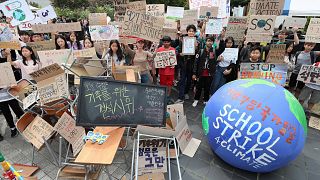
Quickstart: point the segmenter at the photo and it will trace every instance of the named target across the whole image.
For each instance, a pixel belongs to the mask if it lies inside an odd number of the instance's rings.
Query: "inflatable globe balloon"
[[[244,79],[231,82],[220,88],[211,98],[208,102],[202,114],[202,120],[203,128],[212,149],[218,156],[231,165],[238,168],[253,172],[269,172],[285,166],[299,155],[304,146],[307,133],[307,128],[306,117],[303,109],[298,100],[288,91],[282,87],[264,80],[254,79]]]

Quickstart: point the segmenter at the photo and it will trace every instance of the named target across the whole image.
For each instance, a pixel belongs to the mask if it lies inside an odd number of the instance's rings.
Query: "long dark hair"
[[[31,53],[31,58],[33,61],[33,65],[36,65],[37,64],[37,60],[35,54],[33,50],[30,46],[23,46],[21,49],[21,53],[23,49],[26,49],[30,51]],[[25,58],[22,54],[22,58],[23,60],[22,61],[25,66],[28,66],[26,62],[27,61],[26,56]]]
[[[232,43],[233,43],[231,48],[235,48],[235,42],[233,37],[230,36],[225,39],[225,43],[229,42],[227,41],[232,41]]]
[[[68,49],[69,49],[66,38],[62,35],[57,35],[55,39],[55,43],[57,51],[58,50],[62,48],[58,45],[57,41],[59,38],[64,40],[65,44],[65,48]]]
[[[116,53],[117,57],[118,57],[118,61],[121,61],[123,58],[123,54],[120,44],[118,40],[111,40],[109,46],[110,49],[109,52],[108,52],[111,57],[113,56],[113,52],[111,48],[111,46],[114,42],[115,44],[116,42],[118,49]]]
[[[76,32],[71,32],[68,37],[70,38],[68,38],[71,44],[71,45],[70,49],[71,47],[72,49],[73,45],[74,42],[72,42],[70,37],[73,33],[76,37],[76,41],[75,41],[77,48],[79,51],[81,48],[81,44],[79,40],[78,36]]]
[[[91,39],[90,37],[85,37],[83,41],[83,49],[85,45],[85,41],[88,40],[91,42],[92,46],[93,47],[94,47],[94,43]]]

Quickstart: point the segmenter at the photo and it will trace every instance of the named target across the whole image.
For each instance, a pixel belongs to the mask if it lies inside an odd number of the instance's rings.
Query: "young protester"
[[[30,42],[30,34],[26,31],[20,31],[19,36],[20,36],[20,40],[24,43],[25,46],[25,42],[26,43]]]
[[[171,93],[171,91],[173,84],[175,72],[175,66],[171,66],[171,67],[168,66],[164,68],[159,68],[160,84],[160,85],[167,86],[168,90],[168,97],[170,97]],[[156,52],[173,51],[174,51],[175,54],[175,48],[171,47],[171,38],[168,36],[164,36],[162,39],[163,46],[157,49]]]
[[[278,34],[278,37],[279,41],[275,44],[285,44],[286,42],[286,38],[287,38],[289,33],[288,30],[284,29],[285,30],[280,30]],[[298,29],[296,28],[292,28],[292,30],[294,37],[294,45],[298,45],[299,43],[299,38],[297,32]]]
[[[139,66],[140,69],[141,83],[152,83],[152,77],[149,70],[150,70],[149,61],[148,63],[148,58],[152,58],[153,56],[153,54],[143,50],[144,48],[145,43],[143,39],[139,38],[138,38],[136,42],[136,50],[132,50],[125,42],[125,50],[127,54],[130,54],[130,56],[134,57],[133,60],[132,64],[136,66]]]
[[[294,42],[286,42],[285,45],[286,43],[286,48],[284,61],[288,66],[287,77],[287,81],[289,81],[290,77],[295,66],[295,58],[294,54],[295,56],[294,47]]]
[[[312,111],[312,107],[313,109],[314,105],[320,102],[320,86],[315,84],[306,83],[301,92],[299,96],[299,102],[300,102],[302,106],[307,99],[308,101],[308,106],[306,110],[305,111],[308,118],[310,118],[310,114]],[[316,62],[318,63],[313,64],[313,66],[320,67],[320,62]]]
[[[89,37],[85,37],[83,43],[84,41],[83,45],[84,43],[84,49],[88,49],[94,47],[94,43]],[[102,57],[102,55],[97,52],[96,53],[97,58],[101,59]]]
[[[217,52],[218,58],[218,63],[217,68],[215,72],[214,79],[212,82],[211,87],[211,95],[213,94],[221,87],[225,84],[227,80],[226,76],[230,75],[230,74],[235,67],[236,62],[232,62],[232,59],[227,59],[225,58],[221,55],[219,55],[223,53],[220,50],[218,54]],[[231,37],[227,37],[225,41],[225,47],[228,48],[234,48],[234,39]],[[220,42],[219,48],[221,48],[221,44]],[[224,50],[224,46],[222,49]]]
[[[55,39],[56,50],[65,49],[69,49],[69,46],[65,37],[61,35],[57,35]]]
[[[304,65],[311,65],[315,63],[317,58],[320,54],[319,52],[316,52],[312,51],[316,44],[317,43],[305,42],[304,45],[304,51],[298,52],[296,53],[295,58],[295,66],[290,77],[289,86],[289,90],[293,93],[295,93],[295,97],[299,97],[300,93],[303,88],[305,84],[303,82],[299,81],[297,81],[298,74],[303,64]]]
[[[41,67],[40,63],[37,59],[32,48],[28,46],[25,46],[21,48],[22,54],[22,60],[12,61],[12,59],[11,58],[7,58],[8,62],[10,62],[14,67],[20,69],[20,71],[21,69],[22,79],[31,80],[32,80],[31,76],[29,74],[40,69]]]
[[[193,104],[191,106],[196,107],[200,99],[201,93],[202,93],[202,89],[204,89],[204,95],[203,99],[205,104],[209,99],[210,91],[210,85],[212,81],[212,79],[216,70],[216,67],[217,61],[216,61],[218,53],[220,56],[221,52],[217,53],[213,48],[214,38],[213,36],[210,36],[206,38],[206,46],[205,48],[200,50],[196,55],[196,59],[194,63],[193,74],[192,78],[194,79],[192,80],[198,80],[196,87],[196,90]]]
[[[107,51],[105,58],[106,60],[106,64],[107,68],[112,72],[116,69],[112,69],[116,67],[116,66],[120,66],[124,65],[125,60],[124,57],[122,49],[118,40],[111,40],[110,43],[109,47],[110,47]]]
[[[71,32],[69,35],[69,41],[67,41],[69,47],[74,50],[79,50],[83,49],[83,46],[80,42],[77,36],[76,32]]]
[[[31,36],[31,41],[33,42],[37,42],[42,41],[43,34],[39,33],[33,33]]]
[[[0,109],[3,114],[8,125],[11,130],[11,137],[15,137],[18,133],[16,127],[15,127],[13,118],[9,107],[11,107],[17,118],[20,118],[24,113],[24,112],[19,105],[18,101],[14,99],[11,95],[9,95],[7,91],[9,89],[5,88],[0,88]],[[0,63],[10,62],[15,61],[15,51],[11,51],[10,49],[4,49],[6,50],[1,50],[1,54]],[[12,67],[15,77],[16,81],[20,80],[21,79],[21,75],[19,71],[13,67]],[[3,137],[0,133],[0,141],[2,141]]]
[[[179,93],[178,100],[177,99],[176,103],[184,103],[185,98],[187,101],[189,98],[188,92],[189,92],[191,85],[192,78],[193,72],[193,67],[195,59],[195,55],[184,55],[182,54],[182,50],[183,44],[182,46],[183,37],[181,43],[180,41],[179,50],[179,54],[181,57],[180,61],[179,59],[180,64],[178,65],[180,70],[180,79],[178,85],[179,89]],[[193,25],[188,25],[186,29],[187,33],[187,37],[195,37],[195,34],[197,30],[195,26]],[[198,43],[199,45],[198,41],[195,46],[197,46],[196,49],[196,53],[198,53]]]

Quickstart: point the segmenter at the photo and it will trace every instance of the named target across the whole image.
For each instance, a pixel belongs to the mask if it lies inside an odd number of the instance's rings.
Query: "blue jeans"
[[[226,79],[223,73],[227,68],[228,67],[223,67],[217,66],[214,78],[211,84],[211,95],[212,95],[221,87],[226,83]]]
[[[148,74],[143,74],[139,75],[141,76],[141,83],[149,83],[149,78]]]

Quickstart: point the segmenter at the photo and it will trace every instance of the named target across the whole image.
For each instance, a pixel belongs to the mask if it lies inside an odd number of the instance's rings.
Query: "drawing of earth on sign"
[[[300,154],[304,146],[307,133],[307,124],[304,111],[298,100],[288,91],[281,86],[272,83],[264,80],[256,79],[242,79],[227,84],[222,87],[211,97],[204,110],[202,116],[202,120],[203,128],[213,151],[226,162],[238,168],[254,172],[269,172],[285,166]]]
[[[90,32],[92,40],[96,41],[107,40],[119,39],[119,30],[117,26],[109,25],[105,26],[90,26]]]
[[[260,28],[264,28],[267,23],[265,20],[262,19],[258,21],[257,26]]]
[[[23,10],[19,9],[18,9],[14,11],[13,14],[14,19],[19,20],[17,21],[22,21],[26,19],[26,15]]]

